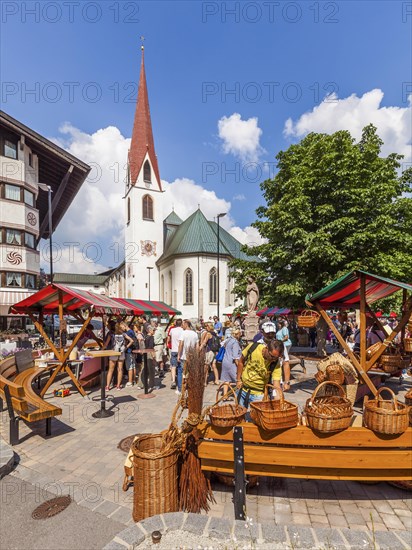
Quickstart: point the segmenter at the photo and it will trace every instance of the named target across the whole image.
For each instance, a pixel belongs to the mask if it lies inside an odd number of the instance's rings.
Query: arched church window
[[[144,164],[143,170],[143,174],[144,182],[151,183],[151,168],[150,164],[148,160],[146,160]]]
[[[186,269],[186,270],[184,274],[184,292],[185,304],[192,304],[193,302],[193,274],[192,270],[190,268]]]
[[[149,195],[145,195],[142,200],[143,218],[145,220],[147,220],[154,221],[153,210],[153,200],[151,196]]]
[[[168,291],[168,304],[171,305],[172,305],[173,298],[172,294],[173,296],[172,277],[172,273],[173,272],[169,271]]]
[[[130,222],[131,209],[130,208],[130,197],[128,197],[127,200],[127,224],[131,223]]]
[[[215,267],[214,267],[210,270],[209,275],[209,302],[212,303],[217,303],[217,271]]]
[[[165,295],[164,280],[164,276],[162,273],[160,283],[160,297],[161,301],[165,302]]]

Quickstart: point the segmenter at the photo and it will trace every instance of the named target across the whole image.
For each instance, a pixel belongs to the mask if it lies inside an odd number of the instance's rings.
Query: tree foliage
[[[252,224],[266,240],[265,244],[243,248],[246,253],[261,257],[262,263],[234,260],[236,291],[243,296],[245,275],[254,274],[267,302],[282,306],[303,307],[306,293],[316,292],[343,274],[354,269],[360,269],[411,283],[412,273],[412,199],[406,194],[411,192],[412,169],[401,170],[402,155],[391,154],[384,158],[380,156],[382,143],[373,124],[363,128],[361,139],[357,144],[348,131],[339,131],[331,135],[311,133],[299,143],[276,155],[278,171],[274,179],[265,181],[260,185],[267,205],[257,208],[258,219]]]

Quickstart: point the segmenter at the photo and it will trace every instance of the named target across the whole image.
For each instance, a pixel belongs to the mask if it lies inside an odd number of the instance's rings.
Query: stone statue
[[[249,314],[255,312],[256,308],[259,298],[259,290],[254,277],[251,276],[247,278],[248,283],[246,288],[247,296],[247,305]]]

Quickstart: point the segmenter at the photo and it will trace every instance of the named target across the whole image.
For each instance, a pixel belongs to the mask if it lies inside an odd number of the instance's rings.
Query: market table
[[[122,353],[112,350],[105,350],[89,351],[86,354],[87,356],[95,358],[97,357],[101,358],[102,363],[101,364],[101,406],[100,410],[92,414],[93,417],[98,418],[105,418],[114,415],[114,412],[106,410],[106,396],[105,392],[106,384],[106,369],[109,357],[119,357]]]

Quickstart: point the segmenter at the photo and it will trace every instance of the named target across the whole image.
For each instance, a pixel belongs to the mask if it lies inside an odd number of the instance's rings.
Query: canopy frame
[[[367,373],[377,362],[381,356],[399,333],[404,337],[406,325],[412,313],[412,294],[408,299],[408,289],[412,287],[408,285],[366,273],[362,271],[358,271],[346,275],[330,285],[326,289],[332,287],[336,282],[341,281],[350,276],[357,275],[360,281],[360,298],[359,302],[360,316],[360,346],[359,361],[332,321],[321,303],[316,298],[316,296],[322,297],[323,290],[314,295],[314,299],[308,296],[305,302],[310,306],[315,306],[317,310],[337,339],[341,346],[345,350],[357,371],[375,397],[378,392]],[[384,328],[367,302],[367,291],[366,286],[367,280],[367,276],[373,277],[374,279],[386,282],[392,286],[392,292],[388,291],[387,296],[396,292],[401,289],[403,290],[402,303],[402,318],[390,335],[384,339],[377,350],[368,361],[367,356],[367,343],[366,339],[367,323],[367,312],[369,312],[374,320],[383,331]],[[343,305],[340,303],[328,303],[328,307],[335,306],[348,307],[348,305]]]

